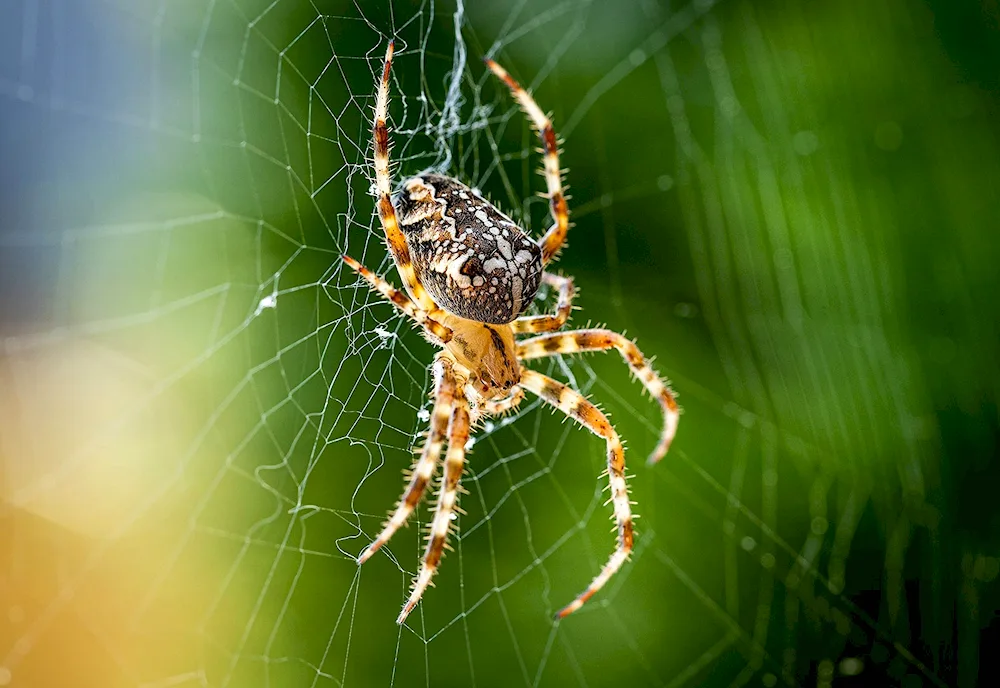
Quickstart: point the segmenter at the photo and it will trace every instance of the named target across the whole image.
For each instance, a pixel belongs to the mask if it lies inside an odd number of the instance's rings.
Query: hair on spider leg
[[[622,477],[626,482],[626,483],[636,477],[636,474],[629,474]],[[598,479],[602,479],[608,477],[608,471],[606,470],[600,474],[599,473]],[[609,484],[601,487],[601,492],[607,492],[611,489],[611,485]],[[633,504],[636,502],[632,502]]]

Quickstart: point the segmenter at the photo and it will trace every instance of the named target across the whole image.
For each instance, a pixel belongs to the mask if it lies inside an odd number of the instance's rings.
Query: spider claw
[[[665,442],[661,441],[660,445],[651,453],[647,460],[647,466],[653,466],[660,462],[669,449],[670,442],[669,440]]]
[[[564,607],[555,615],[554,620],[558,621],[578,610],[582,606],[584,601],[578,598]]]
[[[412,600],[408,600],[397,618],[396,622],[399,626],[403,624],[410,613],[416,606],[417,602]]]
[[[360,566],[366,562],[374,554],[376,550],[370,545],[359,554],[356,560],[357,565]]]
[[[647,465],[652,466],[659,462],[667,453],[672,443],[675,436],[679,419],[679,411],[670,413],[667,417],[663,435],[660,441],[647,460]]]

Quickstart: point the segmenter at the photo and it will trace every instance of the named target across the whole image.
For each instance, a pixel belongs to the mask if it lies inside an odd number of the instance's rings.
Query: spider
[[[667,382],[655,373],[633,342],[606,328],[560,331],[570,316],[574,292],[573,279],[546,271],[565,241],[569,224],[567,203],[563,190],[556,135],[550,121],[527,92],[500,66],[488,58],[484,63],[508,88],[534,126],[543,144],[544,170],[553,225],[535,242],[509,218],[465,184],[444,175],[427,173],[408,178],[394,197],[391,188],[387,112],[393,42],[389,43],[377,91],[373,131],[378,212],[389,250],[406,290],[405,294],[348,256],[342,257],[370,286],[421,327],[427,340],[440,347],[433,364],[433,406],[428,437],[419,454],[402,497],[377,536],[357,558],[359,565],[371,558],[409,518],[431,482],[447,440],[438,500],[419,572],[396,623],[402,624],[424,594],[440,563],[455,515],[471,425],[481,417],[510,412],[530,391],[607,442],[607,472],[617,529],[617,546],[610,559],[585,590],[555,615],[558,620],[577,610],[621,568],[633,548],[634,532],[622,441],[605,415],[579,392],[522,364],[526,361],[558,354],[616,349],[663,410],[664,428],[649,461],[653,464],[665,455],[678,427],[679,409]],[[542,283],[558,291],[557,307],[553,314],[522,316]]]

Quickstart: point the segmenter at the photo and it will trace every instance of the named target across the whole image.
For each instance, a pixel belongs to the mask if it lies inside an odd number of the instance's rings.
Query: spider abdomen
[[[541,249],[508,217],[466,185],[444,175],[426,174],[408,179],[393,200],[418,278],[439,305],[457,316],[484,323],[498,324],[509,323],[527,308],[538,290],[543,269]]]

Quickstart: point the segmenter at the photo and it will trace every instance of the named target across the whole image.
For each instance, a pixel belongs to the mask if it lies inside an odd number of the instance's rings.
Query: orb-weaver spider
[[[388,95],[393,43],[389,43],[379,84],[374,115],[374,162],[379,216],[393,260],[406,289],[405,294],[346,255],[343,260],[383,296],[422,327],[426,337],[441,348],[433,363],[434,391],[429,434],[400,501],[376,539],[358,556],[359,565],[369,559],[406,521],[430,484],[447,438],[444,473],[421,569],[396,623],[402,623],[419,601],[439,566],[455,513],[471,422],[478,417],[510,411],[531,391],[607,442],[607,469],[617,530],[617,548],[586,590],[557,614],[560,619],[578,609],[620,569],[634,545],[633,519],[625,475],[624,449],[618,435],[603,412],[572,388],[522,365],[524,361],[556,354],[617,349],[663,410],[664,427],[649,462],[656,462],[667,452],[676,430],[680,412],[668,384],[654,372],[634,343],[616,332],[600,328],[559,332],[570,316],[574,291],[572,279],[544,271],[564,244],[569,224],[554,128],[533,99],[504,69],[488,58],[485,65],[508,86],[541,138],[544,152],[544,170],[553,225],[536,243],[509,218],[465,184],[440,174],[424,174],[406,179],[402,190],[393,198],[389,168]],[[556,312],[549,315],[521,316],[543,282],[559,291]],[[515,335],[546,333],[519,340]]]

